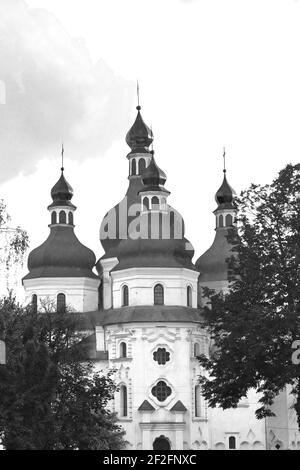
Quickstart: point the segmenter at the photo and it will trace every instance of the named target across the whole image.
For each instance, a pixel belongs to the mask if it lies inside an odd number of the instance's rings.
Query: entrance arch
[[[165,436],[161,435],[154,440],[153,445],[153,450],[171,450],[170,441]]]

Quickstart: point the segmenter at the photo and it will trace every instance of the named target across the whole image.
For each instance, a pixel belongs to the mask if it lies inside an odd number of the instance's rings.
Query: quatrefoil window
[[[156,397],[158,401],[162,402],[164,401],[171,395],[172,391],[170,387],[163,381],[160,381],[152,388],[151,393],[152,393],[154,397]]]
[[[158,348],[153,354],[153,359],[158,362],[159,365],[163,365],[170,360],[170,353],[164,348]]]

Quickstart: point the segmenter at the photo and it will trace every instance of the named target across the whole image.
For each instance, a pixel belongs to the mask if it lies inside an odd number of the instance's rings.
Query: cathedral
[[[86,333],[86,342],[90,358],[98,370],[116,369],[115,378],[118,389],[110,405],[112,410],[117,413],[119,424],[126,430],[127,449],[144,450],[227,450],[300,449],[300,436],[290,394],[285,390],[278,396],[274,404],[275,417],[258,420],[254,417],[258,405],[258,395],[254,389],[233,410],[211,409],[202,396],[198,378],[202,371],[196,356],[200,354],[210,355],[211,344],[202,312],[205,300],[202,292],[204,287],[226,292],[229,287],[227,260],[231,253],[231,247],[227,239],[228,232],[235,229],[236,219],[235,192],[228,183],[225,169],[221,186],[216,193],[215,236],[212,246],[194,262],[194,251],[192,245],[186,238],[183,218],[168,202],[170,193],[166,186],[166,174],[158,167],[159,160],[151,149],[153,134],[141,116],[141,108],[137,105],[137,116],[125,138],[130,150],[127,156],[129,165],[128,188],[125,197],[104,216],[100,229],[100,240],[105,254],[97,261],[94,253],[80,242],[74,232],[74,219],[73,189],[66,179],[63,167],[59,179],[51,191],[49,235],[46,241],[28,255],[28,274],[22,279],[27,301],[37,308],[44,299],[55,303],[58,311],[63,312],[67,306],[77,315],[79,329]]]

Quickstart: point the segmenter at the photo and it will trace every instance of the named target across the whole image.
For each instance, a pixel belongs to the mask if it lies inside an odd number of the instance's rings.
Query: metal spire
[[[151,147],[152,145],[152,150],[151,151],[153,157],[154,155],[154,144],[152,139]],[[152,123],[150,127],[152,136],[153,138],[153,134]]]
[[[62,142],[61,156],[61,160],[62,164],[61,169],[62,173],[64,170],[64,145]]]
[[[140,110],[141,109],[140,102],[140,96],[139,87],[139,83],[137,79],[137,101],[138,105],[137,106],[137,110]]]
[[[225,175],[226,172],[226,151],[224,146],[223,148],[223,171]]]

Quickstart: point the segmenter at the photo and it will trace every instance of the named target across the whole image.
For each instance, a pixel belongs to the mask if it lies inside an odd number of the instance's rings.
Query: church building
[[[295,413],[291,408],[291,395],[286,391],[281,393],[274,404],[276,417],[259,420],[255,419],[255,411],[258,407],[258,397],[254,389],[240,403],[236,409],[224,410],[217,408],[211,409],[203,398],[198,380],[202,371],[196,356],[200,354],[210,355],[211,340],[207,332],[202,310],[205,301],[202,291],[204,287],[226,292],[229,287],[227,260],[231,255],[231,247],[227,239],[228,232],[236,229],[235,193],[229,184],[224,170],[223,181],[215,197],[217,206],[214,213],[216,218],[215,238],[211,247],[194,262],[194,248],[186,238],[183,217],[169,204],[170,192],[166,186],[167,178],[151,148],[153,137],[152,131],[144,122],[138,105],[136,120],[125,137],[130,150],[127,156],[129,169],[127,192],[123,199],[104,216],[100,229],[100,240],[105,254],[96,262],[95,254],[81,243],[75,235],[73,192],[62,167],[60,178],[51,191],[52,202],[48,207],[50,214],[50,233],[46,241],[30,253],[28,260],[28,273],[23,279],[27,302],[37,307],[44,300],[51,300],[61,312],[68,306],[78,314],[80,329],[86,332],[90,356],[99,370],[116,369],[115,379],[119,389],[111,403],[112,410],[116,412],[120,423],[125,430],[128,449],[145,450],[157,449],[164,450],[201,450],[300,449],[300,440]]]

